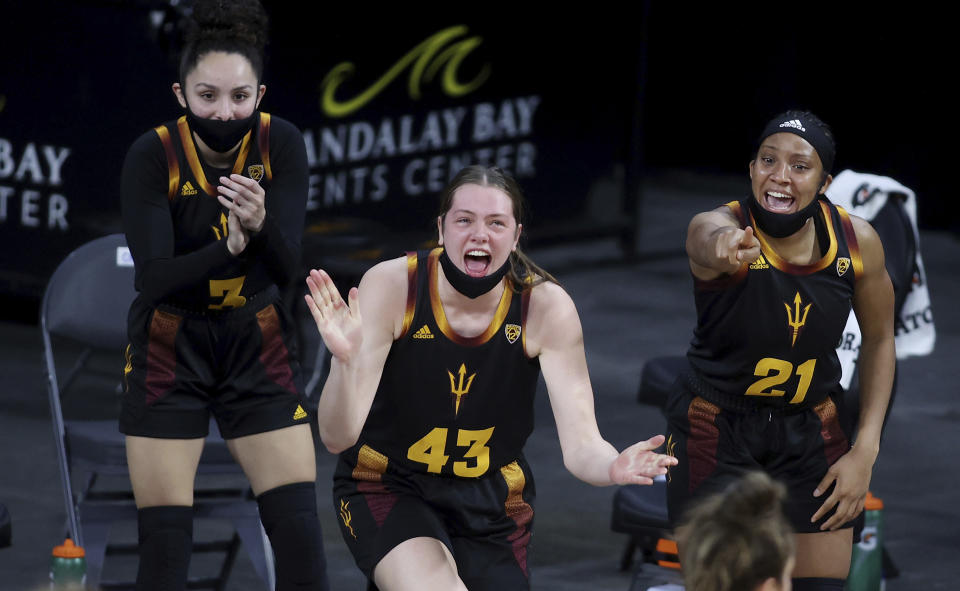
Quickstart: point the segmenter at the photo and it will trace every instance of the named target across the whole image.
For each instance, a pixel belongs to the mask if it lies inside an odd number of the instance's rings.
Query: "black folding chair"
[[[132,582],[101,580],[106,555],[138,553],[136,544],[114,542],[110,531],[119,523],[137,524],[137,511],[129,484],[124,437],[118,430],[117,418],[122,387],[123,352],[127,342],[127,312],[135,296],[133,263],[122,234],[114,234],[91,241],[75,250],[59,265],[47,285],[41,306],[40,316],[49,398],[67,519],[66,530],[74,543],[86,549],[87,583],[91,588],[125,589],[134,587]],[[274,589],[273,552],[260,524],[257,503],[239,466],[234,462],[213,421],[198,470],[198,481],[210,481],[195,491],[194,505],[197,528],[204,534],[219,530],[208,518],[230,521],[233,527],[225,539],[202,541],[206,535],[197,536],[194,553],[223,556],[216,574],[191,578],[187,586],[192,589],[224,589],[241,542],[267,589]],[[103,485],[112,481],[113,487]]]

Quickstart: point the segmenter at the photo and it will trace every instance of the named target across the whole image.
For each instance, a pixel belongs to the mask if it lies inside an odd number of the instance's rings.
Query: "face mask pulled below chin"
[[[260,113],[256,109],[248,118],[224,121],[196,117],[188,106],[186,112],[187,120],[192,131],[209,147],[216,152],[221,153],[228,152],[241,141],[247,132],[251,130]]]
[[[483,277],[473,277],[460,270],[449,257],[444,248],[439,257],[439,261],[443,269],[445,278],[449,281],[455,290],[469,298],[474,299],[492,290],[502,279],[510,269],[510,260],[505,261],[503,265],[492,273]]]
[[[819,207],[819,196],[801,210],[794,213],[787,214],[768,211],[757,201],[756,197],[750,197],[749,202],[750,210],[758,227],[763,233],[775,238],[784,238],[793,234],[800,230],[808,219],[812,217]]]

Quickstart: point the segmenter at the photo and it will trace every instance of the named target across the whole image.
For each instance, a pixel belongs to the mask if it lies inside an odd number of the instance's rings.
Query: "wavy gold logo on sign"
[[[453,42],[468,32],[468,27],[460,25],[440,30],[416,46],[393,65],[377,80],[365,90],[356,96],[342,101],[335,98],[335,93],[342,84],[355,73],[356,67],[353,62],[342,62],[331,69],[321,83],[320,108],[329,117],[344,117],[356,111],[368,103],[385,89],[406,69],[410,69],[407,86],[410,99],[417,100],[421,97],[421,83],[431,83],[442,67],[441,88],[450,97],[465,96],[478,88],[490,77],[490,66],[486,63],[470,81],[462,84],[457,75],[462,61],[484,40],[477,35]]]

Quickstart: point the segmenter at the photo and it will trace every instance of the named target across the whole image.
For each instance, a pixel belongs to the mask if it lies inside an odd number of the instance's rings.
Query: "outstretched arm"
[[[538,356],[556,421],[565,466],[576,477],[591,484],[600,486],[614,484],[652,484],[653,477],[666,473],[666,467],[676,463],[676,459],[653,451],[663,443],[663,435],[658,435],[629,447],[620,453],[600,435],[595,416],[593,394],[585,359],[582,330],[576,309],[568,294],[559,286],[553,283],[543,283],[533,289],[527,326],[526,348],[529,355]]]
[[[722,275],[736,272],[742,264],[754,261],[760,254],[760,245],[751,227],[740,229],[738,221],[725,205],[715,210],[698,214],[692,219],[688,227],[686,246],[691,270],[697,279],[708,280],[714,279]]]
[[[330,453],[339,453],[355,444],[363,427],[372,404],[390,347],[401,326],[406,299],[406,261],[402,258],[379,264],[365,274],[358,288],[351,288],[348,303],[344,302],[329,276],[324,271],[312,270],[306,281],[311,294],[304,296],[325,344],[333,356],[330,373],[325,383],[318,405],[319,436]]]
[[[817,521],[833,507],[837,507],[836,513],[821,526],[822,530],[835,529],[858,515],[862,510],[872,474],[872,469],[879,451],[880,436],[884,417],[891,393],[895,363],[893,293],[892,285],[885,268],[883,249],[879,237],[869,223],[855,216],[851,216],[862,256],[863,274],[856,282],[853,305],[863,335],[859,361],[861,391],[859,418],[855,445],[831,467],[814,492],[814,496],[821,496],[835,482],[834,489],[810,520]]]

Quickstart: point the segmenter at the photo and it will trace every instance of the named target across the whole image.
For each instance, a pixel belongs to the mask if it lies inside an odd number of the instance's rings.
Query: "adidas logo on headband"
[[[806,130],[798,119],[793,120],[784,122],[779,125],[780,128],[787,127],[791,127],[797,129],[801,131],[806,132]]]

